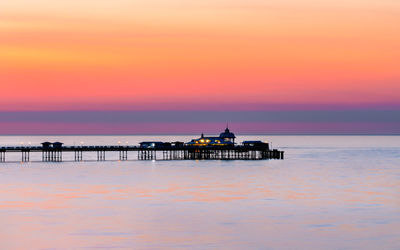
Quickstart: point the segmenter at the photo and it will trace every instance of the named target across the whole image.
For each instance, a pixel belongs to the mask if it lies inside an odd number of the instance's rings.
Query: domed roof
[[[223,138],[235,138],[237,137],[233,134],[235,133],[230,132],[228,127],[227,127],[224,132],[220,134],[220,137]]]

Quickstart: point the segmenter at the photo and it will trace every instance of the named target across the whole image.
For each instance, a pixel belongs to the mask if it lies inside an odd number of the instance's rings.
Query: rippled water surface
[[[0,163],[0,249],[79,249],[84,248],[149,249],[188,248],[201,249],[400,249],[400,137],[390,136],[262,136],[250,137],[238,137],[239,141],[258,138],[274,142],[272,146],[285,150],[285,160],[241,161],[128,161],[41,163],[39,154],[30,156],[34,162],[20,163],[20,154],[6,155],[12,163]],[[46,140],[64,142],[69,145],[77,144],[94,145],[125,143],[134,144],[144,140],[187,141],[194,136],[157,137],[147,136],[35,136],[2,136],[0,140],[0,145],[12,145],[29,142],[34,145]],[[95,154],[86,154],[84,159],[95,160]],[[107,159],[117,159],[118,155],[108,154]],[[64,160],[73,159],[68,155],[64,155]],[[133,153],[127,156],[135,160]]]

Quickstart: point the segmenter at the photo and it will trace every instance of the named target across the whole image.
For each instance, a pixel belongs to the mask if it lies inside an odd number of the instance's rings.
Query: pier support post
[[[61,150],[55,150],[55,156],[54,161],[57,162],[61,162],[62,161],[61,158],[62,158],[61,155]]]
[[[107,151],[103,150],[98,150],[97,153],[97,160],[100,161],[105,161],[105,152]]]
[[[30,151],[27,151],[23,150],[22,152],[21,150],[22,156],[22,162],[29,162],[29,157],[30,159],[29,152]]]
[[[75,150],[74,153],[75,153],[74,157],[75,161],[82,161],[83,159],[83,151],[81,150]]]
[[[42,161],[45,162],[61,162],[63,161],[62,154],[62,150],[52,149],[54,150],[43,150],[42,153]],[[76,158],[76,152],[75,154],[75,160]],[[28,155],[28,161],[29,159],[29,153]]]
[[[119,160],[121,161],[125,161],[127,160],[127,156],[128,152],[127,150],[120,150],[119,153]]]
[[[7,152],[3,151],[0,151],[0,162],[5,162],[5,153]]]

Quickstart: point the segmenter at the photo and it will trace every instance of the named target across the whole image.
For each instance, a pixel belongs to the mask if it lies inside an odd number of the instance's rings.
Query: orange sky
[[[63,1],[41,0],[7,0],[0,3],[0,77],[1,91],[0,110],[21,109],[52,109],[56,107],[66,107],[76,108],[82,104],[93,105],[97,103],[254,103],[311,103],[320,104],[399,103],[400,97],[400,2],[389,0],[274,0],[270,1],[226,0],[207,0],[199,2],[178,0],[150,0],[146,1],[126,0],[77,0]]]

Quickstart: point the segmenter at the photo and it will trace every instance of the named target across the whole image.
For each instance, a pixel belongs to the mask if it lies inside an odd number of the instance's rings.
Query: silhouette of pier
[[[270,150],[268,145],[241,145],[219,146],[211,146],[173,145],[169,144],[146,148],[139,146],[63,146],[62,143],[43,143],[42,146],[28,146],[0,147],[0,162],[7,162],[7,153],[21,153],[21,162],[27,162],[31,161],[31,154],[41,154],[41,161],[46,162],[60,162],[67,161],[63,158],[63,154],[68,152],[73,153],[73,159],[68,161],[85,161],[83,152],[97,155],[97,161],[114,160],[124,161],[131,160],[253,160],[280,159],[284,159],[284,151]],[[111,157],[107,158],[107,154],[112,152],[120,157],[116,159]]]
[[[15,152],[21,152],[21,162],[29,162],[31,153],[42,153],[42,162],[64,162],[63,153],[74,152],[74,161],[84,161],[84,153],[96,153],[98,161],[113,160],[113,158],[106,158],[107,153],[118,152],[119,158],[114,160],[124,161],[137,159],[138,160],[253,160],[280,159],[284,159],[284,152],[269,148],[269,143],[260,141],[244,141],[239,146],[235,141],[236,136],[227,128],[218,136],[205,136],[202,133],[200,138],[194,139],[186,143],[177,141],[173,142],[149,141],[141,142],[139,146],[110,146],[106,145],[102,146],[66,146],[60,142],[44,142],[39,146],[0,147],[0,162],[6,162],[6,153]]]

